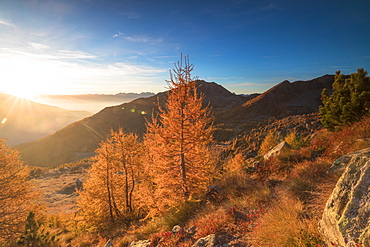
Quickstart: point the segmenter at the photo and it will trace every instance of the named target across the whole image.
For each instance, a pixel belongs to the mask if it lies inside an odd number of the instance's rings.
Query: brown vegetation
[[[96,151],[95,162],[89,171],[89,177],[84,183],[78,202],[81,209],[84,220],[92,227],[101,230],[116,224],[127,224],[138,210],[138,190],[141,179],[141,168],[139,160],[143,150],[141,145],[138,141],[137,136],[133,134],[125,134],[121,129],[117,132],[112,132],[111,137],[104,142],[102,142],[100,146]]]
[[[0,243],[5,240],[13,239],[23,230],[24,222],[30,210],[34,210],[36,208],[34,203],[37,198],[37,196],[33,190],[33,186],[30,180],[28,182],[29,171],[28,167],[22,164],[18,152],[9,148],[3,139],[0,139],[0,227]]]

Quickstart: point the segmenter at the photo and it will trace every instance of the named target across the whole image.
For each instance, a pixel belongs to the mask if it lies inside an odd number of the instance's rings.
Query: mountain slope
[[[111,130],[117,130],[121,127],[127,132],[132,132],[136,133],[141,137],[146,130],[146,119],[150,119],[152,114],[156,112],[156,104],[162,102],[166,94],[163,92],[151,97],[138,99],[116,106],[108,107],[94,115],[69,125],[53,134],[31,143],[22,144],[15,147],[21,151],[23,160],[32,165],[53,167],[63,163],[76,161],[82,158],[90,157],[98,146],[99,142],[106,139],[109,135]],[[199,91],[206,95],[205,104],[210,104],[215,112],[219,112],[236,107],[245,103],[250,97],[237,96],[231,93],[221,86],[214,83],[209,83],[202,81],[198,81]]]
[[[251,95],[247,97],[235,95],[216,83],[212,82],[198,81],[199,89],[205,96],[205,103],[211,106],[215,115],[216,124],[227,130],[221,130],[216,133],[220,140],[226,140],[234,137],[238,134],[253,127],[250,123],[256,123],[269,118],[282,118],[287,116],[304,114],[316,112],[321,102],[320,95],[323,88],[331,89],[334,77],[328,75],[309,81],[300,81],[292,83],[286,81],[279,84],[262,94]],[[34,142],[20,145],[15,147],[21,151],[23,159],[32,165],[53,167],[63,163],[76,161],[82,158],[91,156],[100,142],[108,137],[111,129],[116,130],[121,127],[127,132],[135,132],[141,136],[145,131],[146,119],[150,119],[152,114],[156,112],[156,104],[162,102],[166,94],[160,93],[152,97],[136,99],[131,102],[107,108],[90,117],[74,123],[49,136]]]
[[[63,109],[56,107],[38,103],[28,100],[19,98],[5,94],[0,94],[0,137],[6,139],[8,144],[11,146],[26,142],[30,142],[51,134],[71,123],[90,115],[91,113],[83,111],[72,111]]]
[[[226,123],[227,126],[232,126],[239,125],[246,122],[259,122],[272,117],[280,119],[288,116],[295,115],[310,114],[318,111],[318,108],[321,103],[321,93],[323,88],[327,88],[329,93],[331,92],[331,86],[334,81],[334,75],[324,75],[324,76],[308,81],[298,81],[291,83],[288,81],[283,81],[262,94],[256,97],[242,105],[222,115],[218,122]]]

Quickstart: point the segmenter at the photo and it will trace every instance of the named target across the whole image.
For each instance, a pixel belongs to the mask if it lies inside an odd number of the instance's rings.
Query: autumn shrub
[[[246,171],[247,165],[245,156],[241,153],[236,153],[235,155],[228,160],[224,166],[224,171],[229,174],[236,173],[238,174],[243,173]]]
[[[298,149],[307,145],[308,143],[308,139],[306,138],[304,138],[304,136],[294,131],[290,133],[284,138],[284,141],[288,143],[292,148],[297,149]]]
[[[303,203],[300,201],[287,197],[275,202],[271,208],[261,217],[253,233],[253,244],[265,246],[282,246],[286,247],[293,246],[314,246],[318,244],[323,244],[320,234],[317,229],[317,222],[309,218],[305,213],[305,209]]]
[[[72,246],[89,247],[93,247],[104,246],[107,241],[108,240],[99,234],[95,233],[85,233],[83,234],[79,234],[79,235],[75,237],[69,242]]]
[[[164,220],[165,228],[169,229],[173,229],[171,228],[176,225],[183,224],[187,221],[196,210],[196,209],[199,205],[200,201],[186,201],[180,205],[171,209],[162,216]]]
[[[185,225],[188,221],[195,213],[199,207],[201,202],[199,201],[187,201],[181,204],[176,207],[174,207],[170,210],[159,216],[148,219],[139,227],[135,230],[134,234],[139,237],[143,239],[148,238],[154,234],[160,232],[165,232],[169,231],[176,225]]]
[[[279,141],[274,132],[269,132],[266,136],[262,142],[260,146],[259,154],[263,155],[267,153],[268,151],[279,143]]]
[[[289,150],[283,150],[280,154],[276,156],[278,172],[285,174],[289,172],[294,165],[300,162],[305,159],[305,158],[301,152],[295,150],[291,150],[287,149]]]
[[[201,217],[196,220],[195,224],[197,232],[196,231],[195,238],[199,238],[207,236],[207,235],[216,233],[221,230],[222,227],[233,221],[231,214],[229,214],[224,208],[220,208],[208,213]]]
[[[271,157],[271,158],[262,162],[257,168],[254,174],[255,179],[259,181],[265,182],[272,178],[281,178],[285,177],[288,172],[294,167],[294,163],[285,161],[283,158],[279,159],[278,157]]]
[[[312,140],[310,146],[312,150],[324,156],[333,160],[338,158],[343,155],[353,152],[357,150],[365,148],[370,147],[370,142],[366,140],[370,137],[370,116],[366,116],[360,121],[353,124],[349,126],[344,127],[340,130],[335,132],[322,131],[316,134]]]
[[[135,230],[135,234],[136,236],[140,236],[140,238],[145,239],[149,238],[152,235],[159,232],[169,231],[169,227],[165,222],[163,218],[164,217],[157,217],[146,221],[142,226],[138,227],[139,228]]]
[[[153,235],[150,240],[150,247],[154,247],[158,246],[165,247],[175,247],[180,246],[184,247],[191,246],[192,244],[192,240],[190,236],[183,231],[178,232],[174,233],[170,231],[165,231],[167,232],[160,232]]]

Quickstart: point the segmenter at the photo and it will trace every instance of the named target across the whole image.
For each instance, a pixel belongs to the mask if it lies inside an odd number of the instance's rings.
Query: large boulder
[[[359,246],[355,244],[361,244],[361,246],[370,246],[370,157],[370,148],[346,155],[337,160],[330,169],[330,172],[337,173],[343,170],[343,172],[326,204],[322,219],[319,224],[319,228],[328,246]]]

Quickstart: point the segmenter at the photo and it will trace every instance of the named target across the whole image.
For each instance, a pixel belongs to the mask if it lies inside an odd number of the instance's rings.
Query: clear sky
[[[274,0],[121,0],[0,0],[0,91],[26,97],[38,94],[70,94],[136,92],[149,91],[154,93],[166,90],[166,81],[169,77],[169,71],[182,53],[190,56],[190,60],[195,66],[193,74],[207,81],[213,81],[236,93],[246,93],[261,92],[286,79],[291,81],[311,79],[340,70],[344,73],[352,73],[361,67],[370,72],[370,0],[364,0]]]

